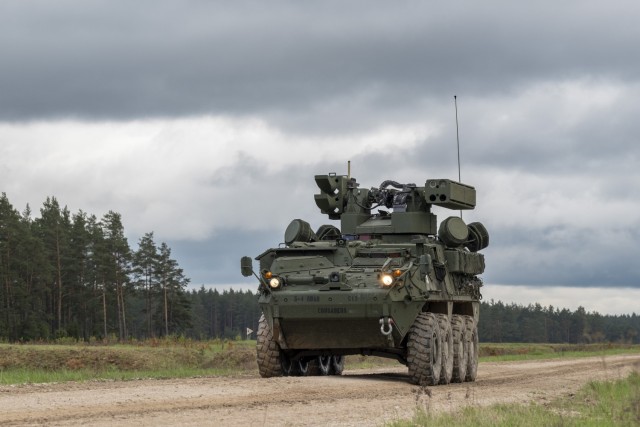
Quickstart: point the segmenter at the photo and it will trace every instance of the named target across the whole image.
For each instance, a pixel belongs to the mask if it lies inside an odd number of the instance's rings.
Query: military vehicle
[[[482,282],[478,276],[485,270],[484,256],[478,252],[489,245],[489,234],[480,222],[465,223],[460,216],[450,216],[437,226],[436,215],[431,212],[433,206],[454,210],[467,210],[475,208],[476,194],[473,187],[447,179],[427,179],[423,187],[386,180],[378,187],[363,189],[351,175],[331,174],[314,176],[321,193],[315,195],[315,203],[331,220],[340,220],[340,229],[332,225],[322,225],[314,232],[308,222],[295,218],[285,230],[283,243],[258,255],[259,271],[255,272],[250,257],[241,258],[241,271],[244,276],[254,275],[259,281],[259,303],[262,309],[257,338],[257,362],[261,377],[300,375],[340,375],[344,367],[344,355],[358,354],[394,358],[408,367],[410,381],[423,386],[475,380],[477,374],[479,301]]]

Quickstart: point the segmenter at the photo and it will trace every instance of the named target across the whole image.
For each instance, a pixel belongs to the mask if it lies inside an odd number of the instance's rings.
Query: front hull
[[[424,301],[392,301],[388,290],[365,288],[345,291],[281,290],[260,297],[260,304],[270,325],[277,335],[277,339],[282,348],[294,350],[356,349],[378,349],[401,348],[401,344],[414,320],[424,305]],[[384,334],[382,330],[390,333]]]

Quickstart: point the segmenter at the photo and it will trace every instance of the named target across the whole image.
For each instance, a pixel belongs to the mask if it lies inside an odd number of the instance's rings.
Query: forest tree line
[[[112,337],[123,340],[133,337],[148,337],[168,335],[184,330],[190,326],[191,318],[190,303],[185,291],[189,280],[172,256],[167,243],[155,244],[152,231],[139,239],[137,251],[131,249],[126,238],[120,214],[111,210],[99,219],[82,211],[72,214],[66,207],[62,208],[55,197],[48,197],[41,208],[39,217],[33,219],[29,205],[21,214],[12,206],[4,192],[0,198],[0,339],[15,341],[44,340],[69,337],[85,340]]]
[[[171,250],[166,243],[155,244],[153,232],[146,233],[139,241],[135,251],[129,246],[120,215],[111,210],[99,219],[82,211],[72,214],[53,197],[47,198],[40,210],[40,216],[34,219],[29,206],[20,214],[12,205],[3,192],[0,198],[0,340],[11,341],[53,340],[67,337],[86,341],[113,338],[121,341],[176,335],[197,339],[246,337],[247,328],[256,331],[260,312],[256,294],[250,291],[216,290],[203,288],[186,290],[190,281],[171,254]],[[574,311],[535,304],[527,306],[490,301],[480,303],[479,339],[485,342],[541,342],[564,343],[613,342],[640,343],[640,317],[635,314],[615,316],[587,312],[581,307]]]
[[[636,344],[640,344],[640,316],[635,313],[628,315],[602,315],[596,312],[587,312],[584,307],[579,307],[573,312],[565,308],[559,309],[552,306],[545,307],[537,303],[525,306],[516,304],[508,304],[492,301],[482,302],[480,309],[480,320],[478,328],[479,340],[486,342],[564,343],[587,343],[610,342]]]

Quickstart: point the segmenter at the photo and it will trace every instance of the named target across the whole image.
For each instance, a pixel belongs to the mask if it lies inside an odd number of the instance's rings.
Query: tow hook
[[[383,317],[385,318],[380,318],[379,322],[381,326],[380,330],[383,335],[388,336],[392,333],[393,329],[393,325],[394,323],[393,319],[387,318],[389,317]]]

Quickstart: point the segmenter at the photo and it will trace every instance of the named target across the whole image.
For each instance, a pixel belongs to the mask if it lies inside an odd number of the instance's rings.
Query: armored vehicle
[[[294,219],[285,230],[283,243],[258,255],[259,271],[254,271],[251,257],[242,257],[240,270],[245,277],[253,275],[259,280],[259,303],[262,309],[257,339],[257,361],[261,377],[271,377],[285,375],[339,375],[343,371],[345,355],[358,354],[394,358],[408,367],[410,381],[423,386],[475,380],[477,371],[479,302],[482,282],[478,276],[485,270],[484,256],[478,252],[489,245],[489,234],[480,222],[465,223],[461,216],[450,216],[438,225],[433,206],[454,210],[469,210],[476,206],[476,193],[473,187],[447,179],[427,179],[423,186],[386,180],[378,187],[364,189],[349,175],[330,174],[314,176],[321,193],[315,195],[316,204],[331,220],[340,220],[340,228],[326,224],[314,231],[306,220]]]

